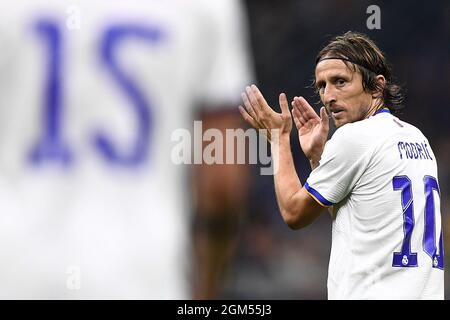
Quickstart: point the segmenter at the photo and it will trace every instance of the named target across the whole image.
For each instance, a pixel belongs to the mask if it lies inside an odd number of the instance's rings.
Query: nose
[[[332,85],[326,85],[323,91],[322,97],[322,101],[324,105],[328,107],[335,102],[336,102],[336,95]]]

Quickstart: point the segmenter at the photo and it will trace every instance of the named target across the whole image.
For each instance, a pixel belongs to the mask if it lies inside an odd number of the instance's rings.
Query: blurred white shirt
[[[189,263],[189,192],[182,175],[186,167],[174,165],[171,160],[171,133],[177,128],[191,128],[193,108],[200,104],[211,107],[238,104],[240,90],[251,81],[246,36],[246,22],[239,2],[232,0],[71,1],[53,0],[19,0],[12,5],[2,4],[0,12],[0,231],[0,299],[189,299],[188,267]]]

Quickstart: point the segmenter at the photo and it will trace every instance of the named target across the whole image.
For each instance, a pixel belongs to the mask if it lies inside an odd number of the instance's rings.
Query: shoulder
[[[376,133],[375,128],[369,118],[364,120],[359,121],[352,123],[348,123],[337,129],[327,144],[332,145],[340,150],[345,151],[351,150],[366,149],[376,141],[379,137]]]
[[[394,121],[401,124],[405,129],[414,134],[420,135],[424,137],[425,139],[425,136],[421,130],[417,127],[394,116]]]
[[[390,114],[380,114],[363,120],[347,124],[336,130],[329,142],[341,144],[344,142],[350,146],[364,148],[377,145],[398,134],[407,135],[417,135],[424,136],[420,129]]]

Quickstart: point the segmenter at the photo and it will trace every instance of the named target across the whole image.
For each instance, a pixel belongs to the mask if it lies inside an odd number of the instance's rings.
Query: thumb
[[[281,93],[279,97],[279,102],[282,113],[282,114],[290,117],[291,116],[290,114],[288,102],[287,98],[285,93]]]
[[[320,112],[321,122],[324,129],[328,132],[329,128],[329,120],[327,112],[325,107],[321,107]]]

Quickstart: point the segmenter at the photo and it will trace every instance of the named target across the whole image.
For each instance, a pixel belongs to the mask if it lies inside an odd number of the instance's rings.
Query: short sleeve
[[[351,192],[366,169],[369,162],[370,153],[368,141],[359,138],[353,133],[352,124],[347,124],[336,131],[332,138],[326,143],[319,166],[312,171],[304,186],[310,195],[323,206],[328,207],[340,202]]]
[[[203,2],[203,10],[207,9],[207,13],[209,24],[208,37],[204,39],[204,49],[209,52],[205,63],[207,63],[198,89],[199,99],[201,103],[209,108],[216,106],[231,105],[237,104],[240,100],[240,94],[245,86],[251,83],[253,76],[253,70],[250,57],[250,48],[248,36],[248,32],[247,15],[240,0],[216,0],[212,1],[208,0]]]

